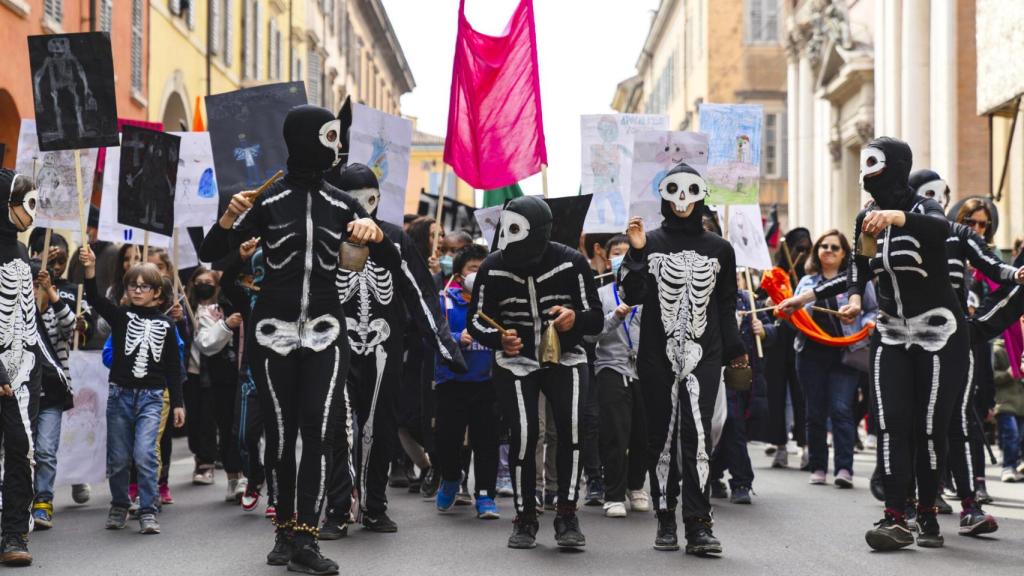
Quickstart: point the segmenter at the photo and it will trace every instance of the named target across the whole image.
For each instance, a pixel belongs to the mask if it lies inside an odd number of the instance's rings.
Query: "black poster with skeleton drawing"
[[[121,145],[120,170],[118,182],[118,198],[117,219],[119,223],[168,236],[172,234],[174,223],[174,197],[180,147],[180,137],[166,133],[125,125]]]
[[[109,34],[98,32],[36,36],[28,36],[28,42],[35,113],[40,151],[97,148],[118,145],[116,98],[111,46]]]

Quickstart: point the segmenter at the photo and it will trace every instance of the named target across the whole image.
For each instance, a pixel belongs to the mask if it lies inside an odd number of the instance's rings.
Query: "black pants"
[[[496,394],[505,420],[511,428],[509,463],[513,481],[514,503],[517,514],[533,515],[536,509],[536,462],[535,453],[539,431],[538,410],[539,395],[542,390],[547,402],[552,405],[555,425],[558,432],[557,468],[558,472],[558,502],[575,505],[579,497],[580,457],[582,441],[580,421],[587,387],[587,365],[544,367],[524,376],[517,376],[495,364],[493,373]]]
[[[241,465],[238,447],[233,435],[236,388],[232,383],[215,382],[204,387],[198,374],[189,374],[189,380],[185,388],[185,400],[188,417],[188,446],[195,456],[197,465],[211,466],[219,459],[227,473],[237,473],[241,471]]]
[[[704,357],[692,373],[679,380],[671,370],[665,357],[661,356],[656,362],[640,363],[640,381],[648,417],[648,463],[651,479],[651,495],[657,510],[675,510],[680,496],[680,480],[682,484],[682,516],[684,520],[711,518],[709,474],[712,445],[711,425],[721,380],[721,360],[717,357]]]
[[[902,512],[910,494],[909,488],[916,477],[920,507],[931,508],[938,492],[940,471],[944,469],[952,412],[969,372],[969,339],[965,322],[959,319],[956,332],[950,336],[943,348],[932,353],[915,344],[884,345],[878,332],[871,337],[871,383],[876,399],[876,415],[881,436],[879,440],[886,508]]]
[[[499,423],[495,413],[495,395],[493,383],[489,381],[477,382],[448,381],[437,385],[436,392],[437,420],[436,424],[435,449],[438,467],[445,481],[461,481],[463,477],[463,441],[468,426],[469,441],[472,452],[475,482],[473,495],[494,497],[497,472]]]
[[[264,433],[264,423],[258,396],[249,366],[244,366],[240,372],[240,382],[237,388],[233,432],[242,471],[248,479],[251,486],[260,487],[266,482],[270,500],[274,499],[273,485],[268,480],[260,451],[260,440]]]
[[[33,449],[32,426],[33,421],[38,412],[40,391],[37,368],[34,381],[29,381],[14,390],[14,396],[0,397],[0,436],[2,440],[4,456],[3,467],[3,509],[0,519],[3,535],[14,534],[28,534],[30,509],[33,500],[34,492],[31,453]]]
[[[336,434],[336,426],[343,422],[347,408],[344,378],[348,368],[349,350],[342,327],[340,337],[319,351],[300,347],[283,356],[251,339],[250,364],[261,401],[266,429],[266,467],[275,475],[274,484],[277,491],[277,523],[282,524],[291,521],[296,513],[299,525],[317,526],[337,443],[344,442],[345,434]],[[296,440],[302,434],[302,455],[297,467],[296,459]],[[347,447],[339,447],[343,454]],[[343,316],[339,325],[344,326]]]
[[[727,390],[726,394],[727,402],[727,417],[716,449],[712,460],[711,471],[711,479],[720,481],[724,476],[724,472],[728,470],[730,477],[729,484],[732,489],[739,487],[751,488],[754,478],[754,474],[747,446],[747,428],[745,415],[749,404],[749,393]]]
[[[637,380],[631,379],[611,369],[603,369],[598,372],[593,386],[596,390],[600,408],[599,416],[600,428],[599,439],[601,460],[604,466],[605,500],[609,502],[625,502],[627,490],[642,490],[646,472],[648,435],[644,401]]]
[[[584,471],[587,477],[588,481],[602,478],[602,461],[600,447],[600,411],[601,405],[597,386],[590,385],[588,388],[584,403],[582,426],[583,442],[583,450],[582,454]],[[595,374],[591,371],[588,375],[588,382],[595,382]]]
[[[788,443],[790,430],[787,426],[786,410],[788,397],[792,406],[793,416],[792,436],[799,446],[804,446],[806,429],[804,413],[805,405],[803,391],[796,373],[795,351],[793,347],[796,331],[787,321],[779,324],[775,343],[770,351],[766,351],[765,374],[768,386],[768,405],[769,413],[768,442],[780,446]]]

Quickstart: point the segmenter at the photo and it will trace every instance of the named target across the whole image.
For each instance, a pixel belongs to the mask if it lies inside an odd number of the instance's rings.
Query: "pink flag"
[[[547,161],[543,127],[532,0],[521,0],[502,36],[485,35],[473,29],[465,17],[464,0],[460,0],[459,25],[454,61],[449,114],[444,160],[458,176],[475,188],[492,189],[510,185],[538,172]]]

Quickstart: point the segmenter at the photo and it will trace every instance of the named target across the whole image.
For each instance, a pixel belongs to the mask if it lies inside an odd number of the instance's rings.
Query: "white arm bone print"
[[[126,328],[125,351],[125,356],[130,357],[134,352],[135,354],[132,370],[133,377],[142,378],[147,377],[150,357],[156,364],[161,361],[165,340],[168,330],[167,322],[157,319],[141,318],[137,314],[129,312],[128,315],[130,319]]]
[[[377,345],[387,340],[390,335],[390,327],[383,318],[371,318],[372,312],[371,307],[374,300],[382,306],[390,305],[394,296],[394,280],[390,271],[368,260],[362,272],[351,272],[338,268],[336,283],[340,300],[343,305],[354,297],[358,298],[358,318],[347,317],[346,324],[352,353],[363,355],[371,355]]]
[[[650,256],[650,269],[657,282],[662,322],[667,335],[666,352],[677,378],[681,378],[691,373],[702,357],[703,349],[696,341],[703,335],[708,323],[707,310],[711,295],[714,290],[720,266],[718,258],[709,258],[688,249],[674,254],[655,254]]]
[[[27,381],[35,363],[35,354],[30,348],[37,344],[36,308],[33,294],[31,270],[28,264],[20,260],[12,260],[0,267],[0,347],[1,351],[0,355],[7,370],[12,386],[16,388]]]

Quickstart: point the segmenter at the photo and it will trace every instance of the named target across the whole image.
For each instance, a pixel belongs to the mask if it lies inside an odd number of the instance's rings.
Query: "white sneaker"
[[[865,439],[864,446],[866,450],[875,450],[877,447],[877,436],[872,434],[868,434]]]
[[[802,451],[800,465],[801,471],[809,466],[809,451],[806,447]]]
[[[1005,483],[1016,483],[1019,479],[1019,473],[1012,467],[1002,468],[1001,477],[1001,481]]]
[[[630,506],[634,512],[649,512],[652,508],[651,500],[649,495],[644,489],[631,491],[629,493]]]
[[[240,476],[237,481],[234,492],[234,503],[240,503],[242,498],[246,491],[248,487],[248,480],[244,476]]]
[[[624,502],[605,502],[603,505],[605,516],[611,518],[623,518],[627,516],[627,510]]]
[[[228,478],[225,496],[225,502],[236,502],[236,496],[237,488],[239,481],[237,478]]]

